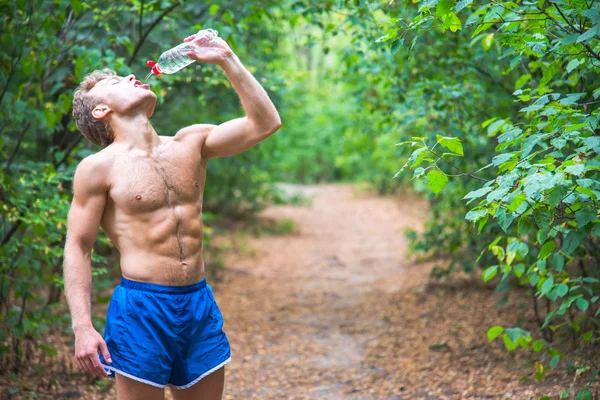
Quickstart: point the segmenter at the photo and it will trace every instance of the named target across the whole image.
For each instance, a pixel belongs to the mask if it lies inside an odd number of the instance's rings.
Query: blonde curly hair
[[[105,147],[111,144],[114,140],[114,134],[108,123],[104,121],[96,119],[92,116],[93,109],[98,105],[101,100],[96,96],[90,95],[89,91],[100,81],[116,74],[113,70],[106,68],[101,70],[96,70],[86,75],[83,80],[74,92],[73,105],[73,112],[72,114],[77,126],[84,136],[93,143],[100,146]]]

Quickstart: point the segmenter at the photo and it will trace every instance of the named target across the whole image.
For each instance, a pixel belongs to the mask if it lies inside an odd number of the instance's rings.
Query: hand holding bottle
[[[199,32],[184,39],[184,43],[187,43],[192,50],[186,52],[185,55],[196,61],[199,61],[210,64],[219,64],[226,58],[234,54],[233,52],[227,43],[222,39],[216,35],[212,29],[207,29]]]
[[[184,39],[184,42],[162,53],[157,62],[148,59],[146,64],[152,68],[151,72],[147,75],[145,81],[153,74],[161,74],[163,73],[172,74],[191,64],[195,61],[199,61],[212,64],[221,64],[222,61],[233,55],[233,52],[224,40],[218,37],[218,31],[208,28],[201,31]]]

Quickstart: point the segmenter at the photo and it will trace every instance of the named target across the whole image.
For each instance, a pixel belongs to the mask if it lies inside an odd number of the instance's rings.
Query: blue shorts
[[[217,370],[230,361],[230,345],[227,337],[222,329],[223,323],[222,315],[215,301],[212,289],[206,282],[205,278],[195,284],[183,286],[171,286],[130,280],[123,277],[112,294],[107,314],[104,336],[112,361],[109,365],[100,353],[100,361],[111,379],[115,379],[115,372],[130,378],[156,387],[163,388],[168,385],[178,389],[188,388],[204,377]]]

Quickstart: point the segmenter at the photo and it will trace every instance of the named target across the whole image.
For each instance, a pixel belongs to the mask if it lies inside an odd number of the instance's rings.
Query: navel
[[[195,181],[194,185],[196,186],[194,187],[199,187],[199,182],[197,181]]]

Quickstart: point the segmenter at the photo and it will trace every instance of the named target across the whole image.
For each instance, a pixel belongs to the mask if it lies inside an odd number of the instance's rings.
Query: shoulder
[[[113,157],[110,152],[101,151],[86,157],[77,165],[73,180],[73,190],[76,191],[93,192],[99,190],[104,190],[108,189],[109,175]]]
[[[211,124],[194,124],[181,129],[176,134],[173,139],[174,140],[185,144],[201,152],[203,161],[207,159],[204,153],[204,144],[209,134],[217,125]]]

